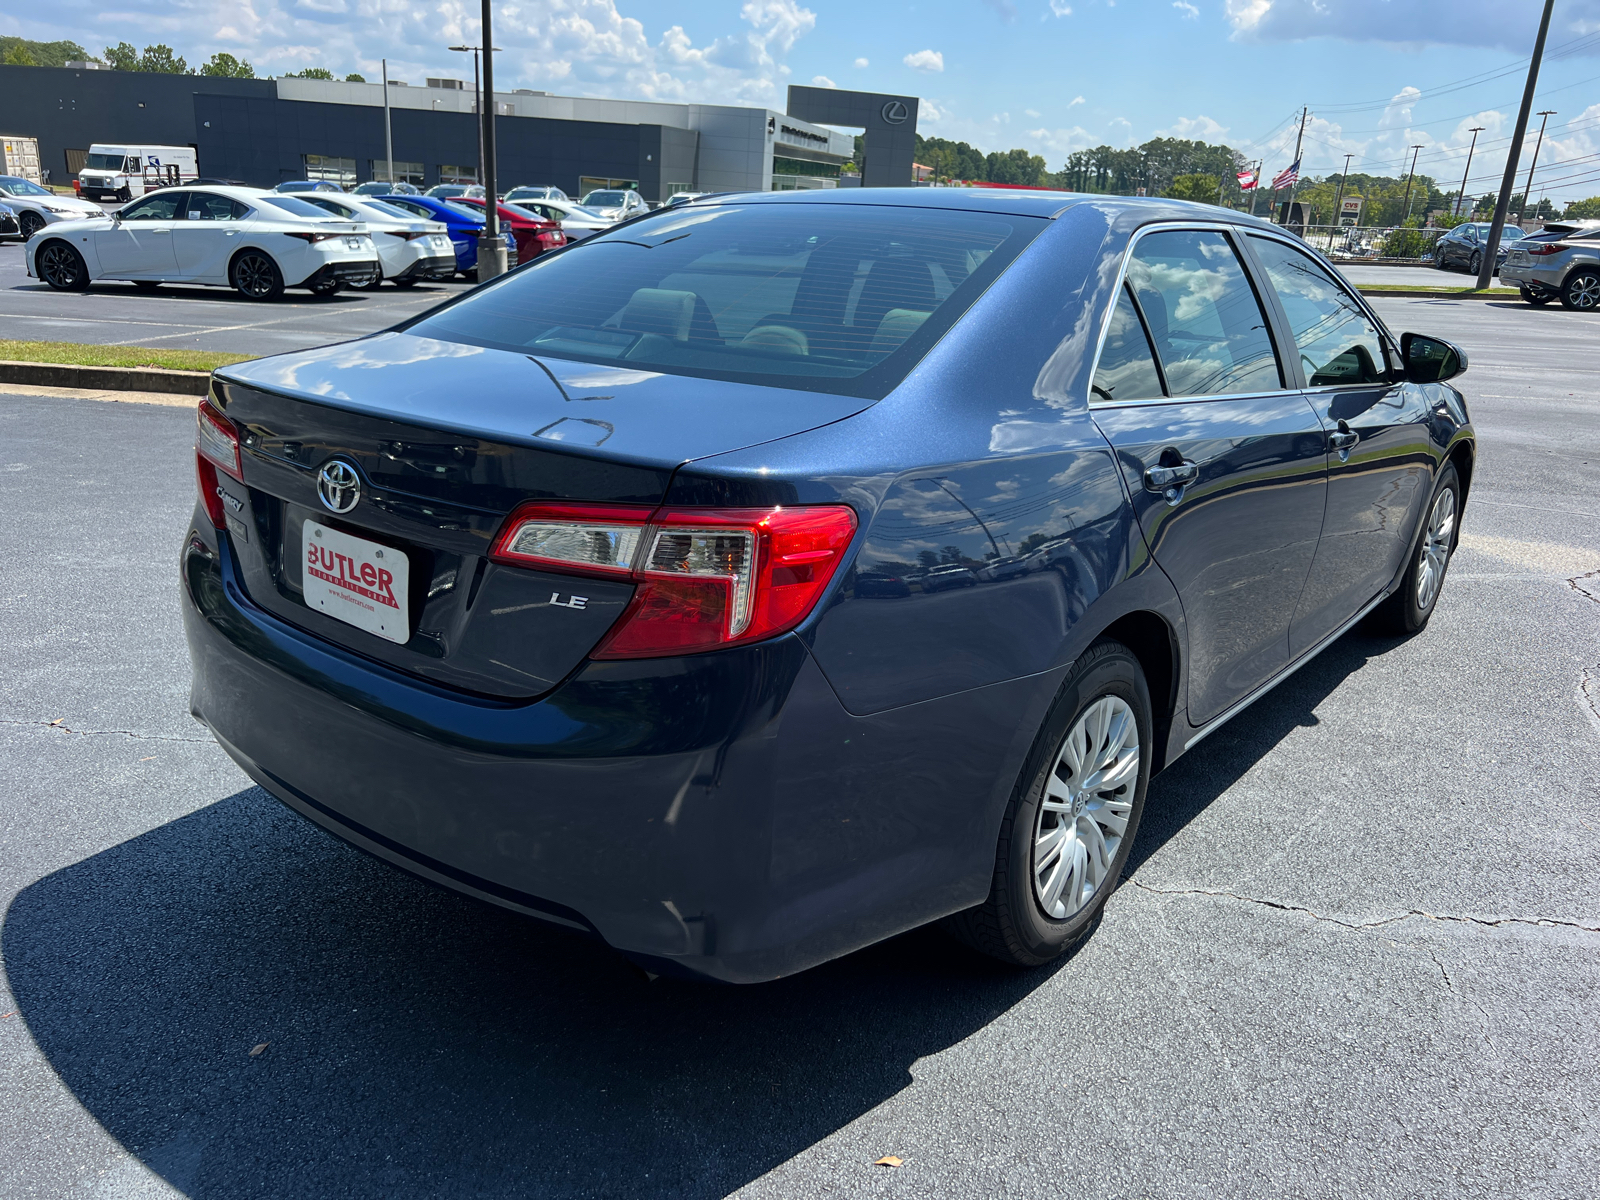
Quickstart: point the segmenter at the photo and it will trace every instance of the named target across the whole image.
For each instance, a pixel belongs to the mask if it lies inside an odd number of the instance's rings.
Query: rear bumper
[[[445,281],[453,278],[457,272],[456,261],[454,255],[441,255],[418,260],[409,267],[393,276],[393,280]]]
[[[1502,265],[1499,275],[1502,283],[1509,283],[1536,291],[1559,292],[1564,270],[1545,270],[1527,265],[1515,264]]]
[[[285,624],[248,601],[234,569],[228,540],[211,552],[185,549],[182,607],[194,671],[191,708],[253,779],[285,803],[355,846],[451,889],[596,935],[650,969],[748,983],[789,974],[981,901],[988,889],[1000,812],[1032,738],[1018,731],[1047,702],[1060,680],[1039,677],[868,718],[847,715],[799,637],[683,659],[588,664],[536,702],[503,703],[452,692],[370,662]]]
[[[368,285],[381,273],[377,258],[362,260],[339,261],[326,264],[296,286],[309,288],[336,281],[344,285],[358,287]]]

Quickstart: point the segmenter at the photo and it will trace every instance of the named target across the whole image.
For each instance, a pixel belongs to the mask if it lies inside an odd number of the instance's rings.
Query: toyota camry
[[[1454,378],[1467,361],[1448,341],[1390,330],[1320,256],[1274,226],[1213,207],[1169,201],[977,190],[866,190],[731,196],[656,212],[557,251],[383,334],[220,369],[197,415],[198,505],[181,553],[182,603],[194,670],[192,710],[260,786],[337,837],[435,883],[602,940],[649,970],[746,983],[782,976],[928,922],[1013,965],[1044,964],[1087,933],[1125,868],[1151,778],[1362,620],[1402,635],[1422,630],[1437,605],[1472,479],[1475,437]]]

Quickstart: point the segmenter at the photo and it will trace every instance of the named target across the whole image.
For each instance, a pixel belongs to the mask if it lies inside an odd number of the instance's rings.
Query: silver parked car
[[[1593,311],[1600,307],[1600,228],[1566,234],[1557,240],[1528,239],[1513,246],[1500,272],[1501,282],[1517,285],[1524,300],[1537,307],[1559,298],[1564,307],[1578,311]]]
[[[637,191],[629,189],[605,189],[588,192],[580,202],[581,206],[594,211],[615,223],[649,212],[650,206]]]

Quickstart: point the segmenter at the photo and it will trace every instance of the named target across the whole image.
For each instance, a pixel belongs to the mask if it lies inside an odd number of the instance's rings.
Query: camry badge
[[[345,514],[354,509],[361,497],[360,479],[354,467],[348,463],[335,459],[323,465],[318,474],[317,489],[320,500],[327,509],[337,514]]]

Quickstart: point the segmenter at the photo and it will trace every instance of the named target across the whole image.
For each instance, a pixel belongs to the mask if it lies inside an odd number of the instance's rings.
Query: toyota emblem
[[[881,116],[886,123],[896,125],[903,123],[909,118],[909,112],[908,107],[904,101],[898,100],[891,100],[882,107]]]
[[[318,474],[317,489],[320,500],[327,509],[336,514],[344,514],[352,511],[359,501],[361,494],[360,479],[354,467],[345,461],[332,460],[322,466]]]

